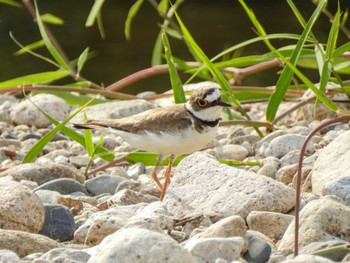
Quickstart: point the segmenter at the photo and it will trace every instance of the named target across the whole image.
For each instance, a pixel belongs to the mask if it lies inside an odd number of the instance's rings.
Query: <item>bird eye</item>
[[[198,99],[197,102],[197,104],[201,107],[205,107],[208,103],[206,100],[202,99]]]

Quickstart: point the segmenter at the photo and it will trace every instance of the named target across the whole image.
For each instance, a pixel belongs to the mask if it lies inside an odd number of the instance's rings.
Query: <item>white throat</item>
[[[203,109],[201,109],[198,111],[194,110],[189,102],[187,102],[185,106],[187,110],[191,112],[194,116],[202,120],[207,121],[215,121],[219,119],[221,115],[222,109],[222,107],[220,106],[216,106]]]

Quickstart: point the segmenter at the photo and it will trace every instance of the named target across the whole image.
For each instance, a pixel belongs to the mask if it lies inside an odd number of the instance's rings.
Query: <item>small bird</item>
[[[189,99],[185,104],[178,104],[171,106],[151,109],[135,115],[119,119],[112,119],[90,120],[84,124],[73,124],[75,128],[86,129],[97,129],[106,128],[110,131],[118,135],[131,145],[140,150],[159,154],[156,166],[151,170],[151,177],[161,191],[160,200],[163,199],[170,181],[171,168],[174,162],[176,156],[189,154],[202,149],[206,145],[214,139],[218,128],[221,114],[223,107],[232,107],[229,103],[224,102],[221,97],[219,88],[215,86],[211,85],[195,90],[192,94]],[[157,176],[157,168],[165,156],[169,156],[169,163],[164,174],[165,181],[163,187]]]

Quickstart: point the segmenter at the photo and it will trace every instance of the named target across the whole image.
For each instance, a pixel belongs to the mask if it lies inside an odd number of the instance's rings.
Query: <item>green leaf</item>
[[[37,84],[42,84],[54,81],[60,79],[61,79],[69,75],[69,72],[65,70],[60,70],[58,71],[44,72],[42,73],[32,74],[16,78],[2,82],[0,82],[0,89],[3,88],[15,87],[28,85]]]
[[[79,75],[80,73],[83,68],[88,57],[89,52],[89,48],[86,48],[79,57],[77,64],[77,69]]]
[[[158,35],[153,48],[151,64],[152,66],[156,65],[160,65],[162,62],[162,52],[163,48],[162,37],[162,31],[160,31],[160,33]]]
[[[96,19],[101,10],[103,3],[104,5],[104,0],[95,0],[93,7],[91,9],[85,24],[86,27],[90,27],[94,25]]]
[[[331,59],[332,57],[332,55],[336,49],[336,45],[338,37],[340,25],[340,12],[339,1],[338,4],[338,9],[333,20],[332,25],[328,38],[326,50],[326,57],[327,59]]]
[[[161,0],[159,4],[158,5],[158,12],[163,15],[167,13],[168,7],[168,0]]]
[[[40,41],[37,41],[28,45],[27,45],[14,53],[16,56],[21,55],[27,53],[29,52],[27,51],[31,51],[39,48],[45,46],[45,44],[43,40],[38,40]]]
[[[155,153],[145,152],[131,152],[133,153],[128,153],[126,156],[126,160],[131,163],[136,163],[140,162],[147,166],[155,166],[157,162],[158,156],[159,155]],[[177,157],[174,162],[173,166],[175,166],[184,158],[186,157],[182,156],[177,156]],[[160,165],[163,166],[164,166],[168,165],[169,161],[169,158],[167,158],[163,160]]]
[[[102,12],[99,12],[97,15],[97,23],[101,38],[104,39],[106,38],[106,34],[104,28],[102,20]]]
[[[350,51],[350,42],[347,42],[347,43],[334,50],[333,55],[332,53],[332,58],[338,57],[342,55],[346,52]]]
[[[131,25],[134,18],[137,13],[141,7],[144,1],[145,0],[137,0],[131,7],[128,13],[127,20],[126,18],[124,30],[125,36],[127,40],[130,40],[130,35],[131,37],[130,31]]]
[[[14,0],[0,0],[0,4],[1,3],[9,5],[20,8],[23,6],[21,4]]]
[[[48,14],[50,13],[41,15],[41,18],[42,22],[48,23],[56,25],[62,25],[64,24],[64,20],[52,14]]]
[[[37,3],[37,0],[34,0],[35,5],[37,22],[38,24],[41,36],[44,42],[46,47],[52,56],[55,60],[63,69],[70,70],[70,66],[68,65],[63,57],[57,49],[53,44],[47,33],[44,25],[41,19]]]
[[[275,117],[280,104],[282,101],[295,73],[289,65],[292,65],[294,69],[296,64],[299,58],[304,45],[308,36],[310,32],[317,19],[321,13],[327,2],[326,0],[322,0],[320,4],[319,4],[307,23],[303,32],[298,42],[296,47],[289,60],[288,67],[284,68],[276,84],[275,91],[270,98],[267,109],[266,114],[266,119],[269,121],[273,121]]]
[[[92,136],[92,131],[88,129],[85,129],[84,132],[85,143],[85,147],[87,151],[89,157],[92,157],[95,151],[95,149]],[[85,112],[84,115],[84,119],[86,122],[87,118]]]
[[[165,53],[165,57],[168,65],[170,78],[172,87],[174,94],[174,98],[176,103],[182,103],[186,102],[186,98],[183,90],[183,86],[180,78],[177,72],[176,67],[173,61],[172,56],[170,45],[167,37],[165,33],[163,31],[162,35],[162,39]]]

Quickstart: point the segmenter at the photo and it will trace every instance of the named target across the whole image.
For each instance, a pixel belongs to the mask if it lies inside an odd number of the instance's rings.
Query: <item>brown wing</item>
[[[146,131],[155,133],[162,132],[170,130],[174,130],[188,127],[192,122],[190,115],[184,109],[184,105],[175,105],[169,107],[159,108],[148,110],[139,114],[124,118],[120,119],[98,120],[92,120],[87,124],[74,124],[75,127],[80,128],[90,128],[92,129],[100,127],[108,127],[138,134]]]

